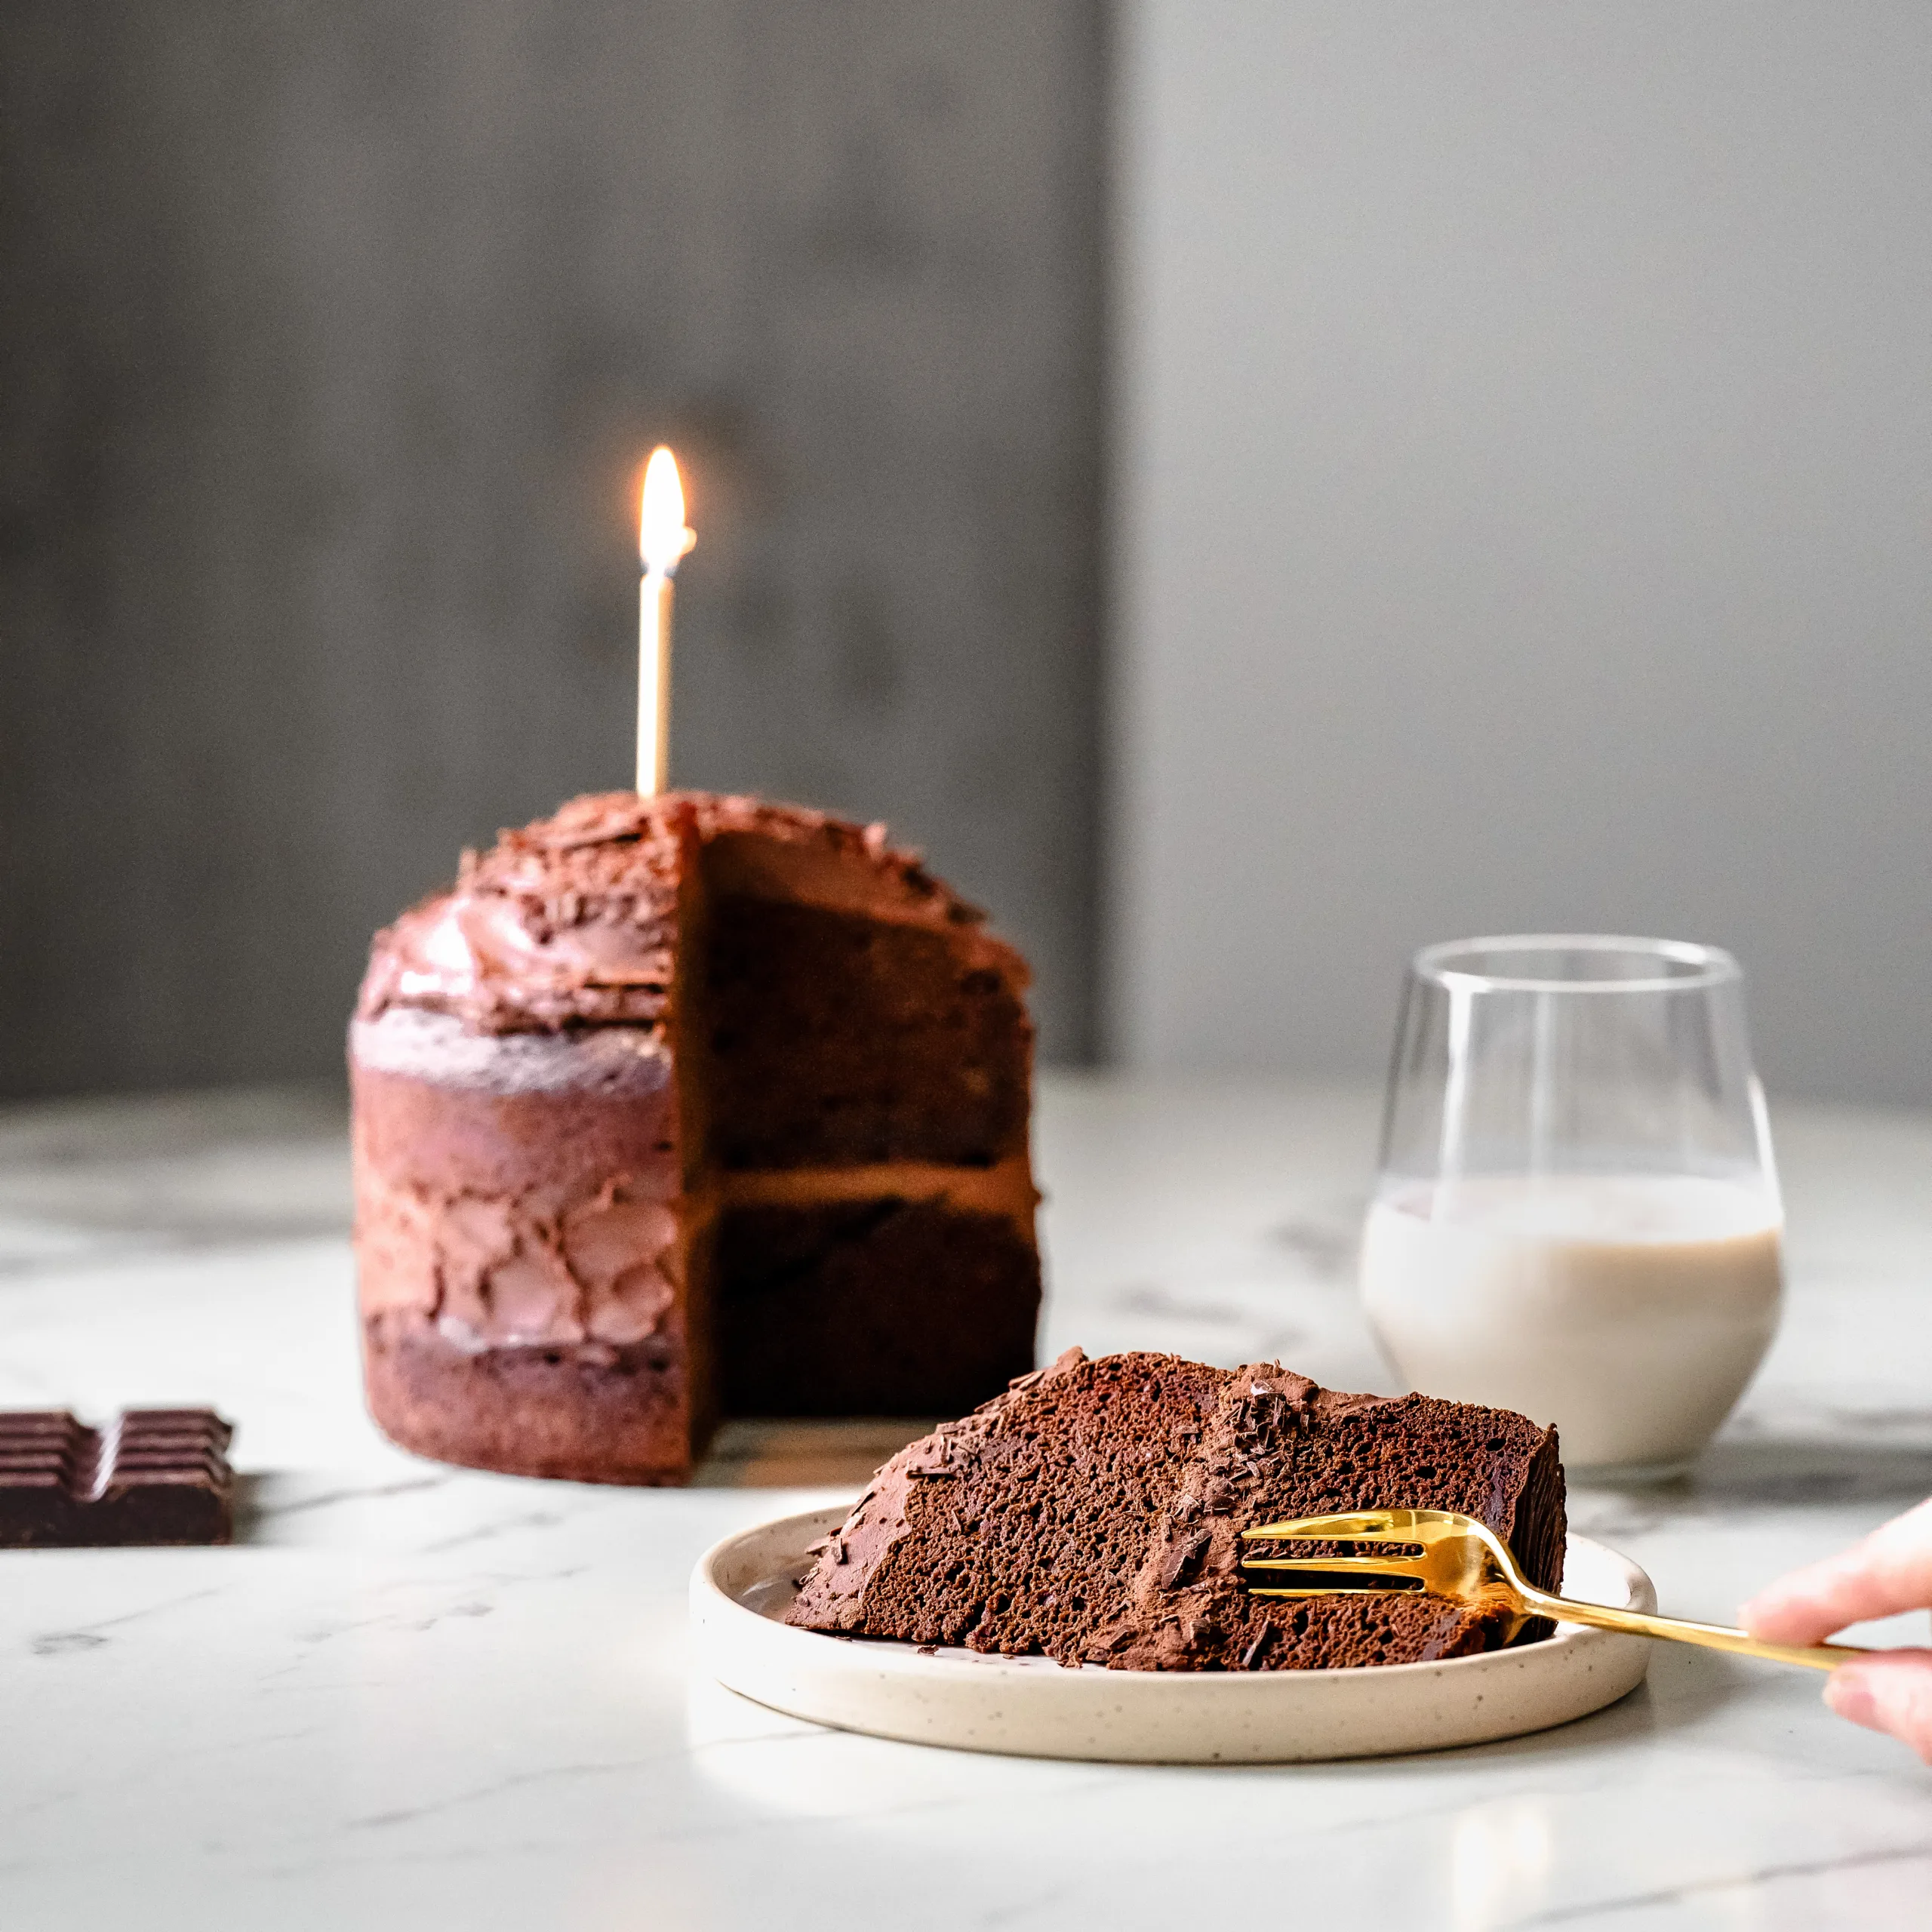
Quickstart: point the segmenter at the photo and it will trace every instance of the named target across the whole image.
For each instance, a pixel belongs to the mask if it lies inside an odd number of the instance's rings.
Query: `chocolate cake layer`
[[[405,1306],[432,1317],[463,1346],[643,1340],[677,1305],[684,1270],[675,1115],[666,1076],[654,1092],[503,1093],[383,1072],[359,1061],[352,1069],[358,1248],[365,1314]]]
[[[85,1426],[66,1411],[0,1411],[0,1548],[95,1547],[226,1543],[232,1538],[233,1478],[225,1454],[233,1432],[225,1420],[208,1408],[126,1411],[103,1431]]]
[[[961,1211],[947,1202],[884,1198],[802,1207],[727,1210],[718,1228],[713,1317],[726,1413],[773,1416],[932,1415],[956,1411],[1031,1367],[1040,1293],[1039,1260],[1034,1245],[1007,1216]]]
[[[1144,1352],[1088,1361],[1077,1349],[961,1421],[944,1426],[888,1462],[807,1577],[786,1620],[812,1629],[1141,1669],[1320,1669],[1428,1660],[1495,1647],[1506,1633],[1494,1621],[1418,1592],[1363,1592],[1292,1601],[1254,1598],[1241,1586],[1239,1531],[1269,1520],[1367,1507],[1441,1507],[1477,1515],[1509,1541],[1533,1583],[1559,1587],[1564,1531],[1563,1481],[1555,1435],[1511,1413],[1413,1396],[1393,1398],[1337,1394],[1272,1364],[1229,1371]]]
[[[947,932],[884,924],[848,912],[727,897],[712,906],[706,975],[705,1007],[712,1081],[712,1153],[725,1169],[841,1166],[903,1158],[986,1167],[1026,1145],[1030,1067],[1024,1009],[1008,978],[960,957]]]
[[[615,1484],[658,1484],[683,1481],[689,1473],[692,1406],[689,1355],[674,1327],[628,1346],[595,1342],[464,1347],[427,1318],[405,1311],[378,1314],[365,1320],[365,1389],[372,1414],[390,1438],[418,1454],[460,1465],[525,1475]]]

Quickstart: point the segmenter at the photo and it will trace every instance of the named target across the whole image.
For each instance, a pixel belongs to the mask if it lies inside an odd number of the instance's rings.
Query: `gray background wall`
[[[1134,1060],[1373,1074],[1386,1056],[1401,959],[1427,939],[1523,928],[1661,932],[1727,943],[1746,962],[1761,1062],[1774,1091],[1932,1103],[1932,12],[1916,0],[1131,0],[1122,29],[1118,579],[1122,650],[1113,817],[1121,841],[1115,1037]]]
[[[1103,2],[532,4],[12,0],[0,32],[0,1093],[260,1078],[328,1070],[368,931],[447,872],[459,846],[629,771],[634,614],[630,484],[653,441],[679,446],[703,540],[681,583],[676,775],[884,815],[995,911],[1035,956],[1049,1051],[1078,1057],[1094,1032],[1105,10]],[[1401,957],[1421,940],[1487,928],[1596,925],[1710,936],[1745,956],[1767,1073],[1785,1091],[1932,1101],[1932,912],[1924,881],[1932,598],[1932,15],[1908,0],[1127,0],[1117,110],[1115,596],[1110,1035],[1134,1061],[1369,1074],[1381,1063]]]
[[[1101,0],[985,0],[909,8],[883,0],[571,1],[171,1],[9,0],[0,31],[0,1093],[253,1080],[330,1070],[370,930],[452,870],[457,851],[579,790],[629,782],[635,654],[635,471],[657,439],[678,447],[701,543],[680,578],[674,779],[797,798],[889,820],[1019,938],[1035,961],[1045,1048],[1076,1058],[1091,1044],[1095,871],[1103,27]]]

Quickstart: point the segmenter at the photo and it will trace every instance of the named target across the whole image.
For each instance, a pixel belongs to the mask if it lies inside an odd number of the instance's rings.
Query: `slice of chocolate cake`
[[[515,1473],[626,1483],[682,1480],[717,1415],[944,1414],[983,1399],[1031,1365],[1040,1287],[1029,1150],[1031,1060],[1024,963],[966,904],[883,834],[802,809],[703,794],[585,797],[465,860],[460,879],[377,936],[350,1038],[358,1271],[368,1400],[377,1421],[398,1443],[441,1459]]]
[[[1393,1398],[1337,1393],[1270,1364],[1227,1372],[1161,1354],[1134,1353],[1089,1360],[1076,1348],[961,1420],[945,1425],[888,1462],[805,1580],[786,1620],[815,1630],[1140,1669],[1316,1669],[1430,1660],[1497,1647],[1503,1632],[1481,1616],[1418,1592],[1359,1592],[1297,1601],[1250,1596],[1238,1581],[1239,1531],[1268,1521],[1376,1506],[1451,1509],[1478,1517],[1508,1541],[1533,1583],[1559,1588],[1565,1534],[1564,1484],[1555,1435],[1512,1413],[1413,1395]]]

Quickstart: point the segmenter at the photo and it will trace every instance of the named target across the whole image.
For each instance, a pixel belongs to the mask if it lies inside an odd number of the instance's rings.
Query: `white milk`
[[[1361,1272],[1365,1308],[1385,1350],[1416,1389],[1428,1394],[1510,1408],[1558,1428],[1564,1461],[1577,1466],[1681,1465],[1703,1448],[1740,1395],[1775,1333],[1781,1293],[1781,1213],[1774,1197],[1746,1184],[1683,1176],[1491,1177],[1392,1188],[1370,1211]]]

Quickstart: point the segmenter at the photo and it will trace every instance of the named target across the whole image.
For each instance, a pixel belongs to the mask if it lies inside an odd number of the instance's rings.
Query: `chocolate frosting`
[[[399,1007],[451,1014],[475,1033],[548,1032],[589,1026],[659,1026],[666,1014],[678,942],[680,888],[688,868],[703,853],[721,889],[753,897],[781,895],[847,907],[904,923],[978,928],[984,915],[924,872],[917,854],[890,847],[883,825],[863,826],[805,808],[712,794],[608,792],[574,798],[549,818],[503,833],[487,853],[465,852],[455,885],[423,901],[377,935],[356,1011],[364,1021]],[[986,934],[975,934],[992,962],[1023,986],[1026,975],[1020,956]]]

